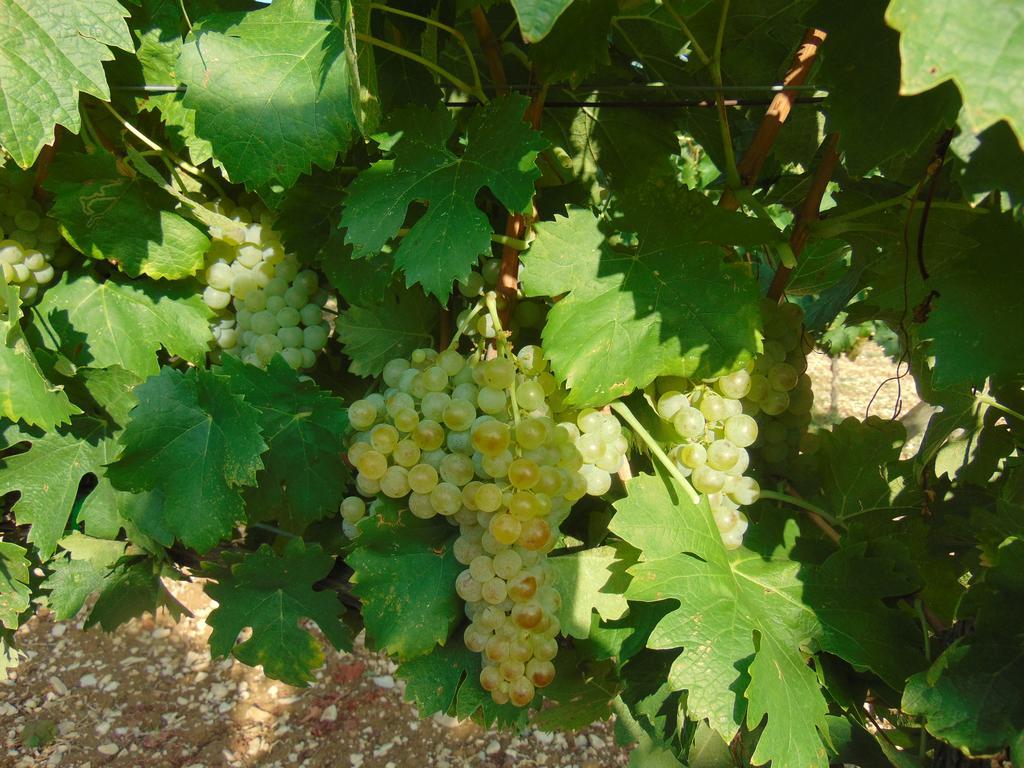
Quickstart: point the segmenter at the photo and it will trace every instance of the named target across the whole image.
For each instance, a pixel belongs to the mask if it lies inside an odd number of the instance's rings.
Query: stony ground
[[[210,660],[205,619],[212,605],[196,585],[175,586],[176,594],[195,615],[176,624],[164,615],[136,620],[113,636],[38,616],[19,632],[19,640],[28,657],[9,680],[0,682],[0,768],[95,768],[102,766],[153,768],[273,767],[346,768],[528,768],[540,767],[613,768],[627,765],[626,752],[614,746],[610,725],[603,723],[579,733],[553,734],[530,729],[520,733],[498,733],[440,716],[421,717],[405,700],[390,661],[359,647],[353,654],[331,654],[315,686],[300,690],[265,679],[259,672],[238,663]],[[826,356],[815,353],[810,362],[820,420],[863,415],[873,394],[896,369],[877,347],[868,345],[854,361],[842,360],[835,371]],[[897,381],[888,381],[877,394],[870,413],[889,419],[897,397]],[[901,380],[904,414],[918,402],[911,378]],[[829,413],[834,390],[837,412]]]

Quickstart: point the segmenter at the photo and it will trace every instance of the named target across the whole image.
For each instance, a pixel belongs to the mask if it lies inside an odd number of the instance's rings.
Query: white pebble
[[[322,711],[320,718],[322,721],[333,722],[337,720],[338,714],[337,705],[331,704]]]
[[[102,754],[110,756],[116,755],[120,751],[118,745],[114,743],[107,743],[98,747],[97,750]]]
[[[372,678],[374,683],[379,687],[385,689],[389,689],[394,688],[396,684],[394,678],[390,675],[384,675]]]
[[[97,684],[97,679],[95,675],[90,673],[82,676],[79,680],[79,686],[84,688],[91,687],[95,687]]]

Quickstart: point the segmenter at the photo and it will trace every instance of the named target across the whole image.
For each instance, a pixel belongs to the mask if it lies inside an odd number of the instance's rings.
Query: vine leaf
[[[1024,595],[1024,545],[1019,540],[1012,540],[1000,549],[997,564],[985,572],[983,581],[972,586],[958,611],[960,618],[974,618],[974,631],[945,650],[929,669],[911,678],[904,692],[902,707],[907,713],[925,718],[927,731],[974,756],[992,755],[1009,746],[1019,749],[1024,728],[1024,657],[1021,640],[1024,624],[1021,620],[1019,606]]]
[[[490,252],[491,226],[487,216],[476,206],[476,196],[486,186],[510,211],[525,212],[530,206],[535,182],[541,173],[534,160],[548,143],[522,119],[528,100],[519,96],[503,98],[475,111],[466,130],[465,151],[460,158],[446,147],[455,125],[448,111],[407,110],[401,114],[386,146],[395,158],[382,160],[360,174],[350,187],[341,223],[357,258],[377,254],[404,224],[409,206],[415,202],[426,203],[427,209],[402,239],[394,254],[394,264],[405,272],[407,285],[420,284],[426,292],[446,303],[455,280],[465,279],[480,255]]]
[[[217,14],[203,18],[183,46],[177,72],[187,87],[183,105],[194,110],[197,136],[208,141],[230,177],[252,189],[268,187],[275,183],[290,187],[302,173],[309,173],[313,164],[330,169],[339,153],[347,149],[357,128],[350,92],[351,75],[341,27],[332,16],[329,4],[321,0],[278,0],[265,9],[247,13]]]
[[[38,338],[38,344],[61,353],[76,365],[82,367],[104,368],[116,365],[140,377],[148,377],[158,372],[159,368],[156,352],[162,347],[196,365],[203,365],[211,336],[209,325],[210,312],[192,286],[135,282],[113,277],[100,281],[90,274],[66,272],[58,283],[47,290],[33,312],[33,336]]]
[[[920,93],[952,78],[964,96],[963,121],[975,134],[1002,119],[1007,119],[1020,140],[1024,135],[1024,95],[1016,85],[1024,76],[1024,64],[1019,55],[1020,36],[1024,33],[1024,8],[1014,0],[994,0],[982,9],[954,0],[893,0],[886,13],[886,21],[901,33],[902,90],[906,93]]]
[[[648,602],[675,600],[680,604],[657,624],[648,641],[648,647],[658,649],[683,648],[669,672],[669,682],[674,690],[688,690],[688,708],[695,716],[708,718],[710,724],[728,743],[745,720],[752,730],[768,716],[751,762],[824,767],[828,764],[824,739],[828,739],[825,698],[801,648],[811,640],[813,625],[802,602],[797,562],[763,557],[744,548],[727,554],[705,500],[696,507],[678,486],[649,475],[640,475],[627,483],[627,497],[615,504],[617,512],[609,528],[643,551],[643,560],[629,569],[633,579],[625,593],[626,599]],[[675,534],[669,543],[665,532]]]
[[[523,39],[528,42],[535,43],[545,37],[551,30],[557,20],[572,4],[574,0],[512,0],[512,4],[515,9]]]
[[[377,502],[373,513],[360,523],[356,547],[345,561],[353,568],[353,592],[362,600],[362,613],[368,635],[376,646],[401,659],[416,657],[447,641],[451,631],[461,616],[461,604],[454,588],[455,579],[463,568],[455,559],[452,546],[456,533],[445,520],[420,520],[395,504]]]
[[[82,411],[70,401],[63,388],[52,385],[43,373],[19,322],[22,316],[21,303],[17,288],[5,284],[0,274],[0,415],[15,423],[19,420],[28,425],[50,430],[59,425],[68,423],[72,416]]]
[[[136,277],[144,274],[153,278],[180,279],[194,274],[204,265],[204,255],[210,244],[208,237],[196,226],[172,211],[175,203],[171,197],[141,176],[127,177],[118,172],[115,158],[106,152],[89,155],[76,154],[59,156],[53,163],[44,186],[56,195],[50,214],[59,221],[65,238],[77,249],[91,258],[110,261],[129,276]]]
[[[808,13],[808,23],[828,31],[828,43],[821,51],[822,62],[817,82],[829,91],[827,114],[828,130],[841,132],[846,167],[854,174],[861,175],[898,155],[912,155],[927,139],[932,139],[955,122],[960,104],[959,94],[951,84],[913,96],[901,96],[899,92],[899,34],[885,24],[884,13],[889,0],[870,0],[855,7],[837,0],[820,0]],[[871,103],[871,109],[863,109],[866,103]]]
[[[612,0],[573,0],[546,37],[528,50],[543,82],[550,83],[567,80],[575,87],[601,66],[610,63],[608,40],[609,25],[618,5]]]
[[[321,643],[299,623],[304,619],[312,620],[331,644],[338,649],[351,648],[351,633],[340,618],[344,608],[334,592],[314,590],[314,585],[327,576],[333,567],[334,559],[317,544],[307,545],[300,539],[291,539],[281,554],[277,554],[266,544],[256,551],[243,554],[231,553],[225,556],[229,566],[208,566],[209,573],[216,581],[205,586],[206,593],[219,604],[207,620],[212,629],[209,640],[213,656],[233,655],[242,662],[254,666],[261,665],[266,676],[303,688],[315,679],[313,672],[324,664],[325,656]],[[247,628],[252,628],[251,638],[237,644],[239,634]]]
[[[441,711],[462,719],[470,718],[488,728],[495,725],[520,727],[526,724],[527,710],[509,704],[498,705],[480,685],[478,679],[481,667],[480,655],[469,651],[458,636],[444,645],[435,647],[431,652],[399,664],[396,676],[406,681],[406,700],[415,703],[419,711],[423,713]]]
[[[643,387],[662,374],[701,378],[719,376],[749,362],[758,347],[759,314],[757,285],[745,265],[724,265],[717,242],[758,243],[775,237],[771,226],[715,207],[704,195],[679,188],[668,189],[652,188],[634,199],[632,210],[620,223],[620,229],[637,233],[638,248],[628,253],[612,250],[592,213],[573,209],[567,217],[536,225],[537,237],[523,261],[522,278],[526,294],[553,296],[568,292],[550,311],[543,333],[544,348],[555,372],[571,388],[567,402],[576,405],[601,405]],[[679,280],[667,277],[681,272]]]
[[[158,491],[162,502],[154,521],[136,520],[143,532],[161,541],[167,533],[199,552],[206,552],[231,532],[233,525],[245,517],[240,487],[255,485],[258,471],[264,467],[259,457],[267,448],[260,434],[259,411],[231,392],[227,379],[214,373],[192,369],[183,373],[167,367],[135,389],[139,401],[120,439],[124,449],[118,460],[107,468],[107,475],[116,489],[137,492]]]
[[[257,476],[258,486],[246,494],[246,506],[250,516],[259,519],[276,519],[289,530],[301,532],[311,523],[337,513],[345,492],[349,472],[342,458],[344,437],[348,429],[347,409],[341,400],[320,389],[312,381],[302,381],[281,356],[276,356],[265,371],[244,363],[232,356],[224,356],[222,372],[230,378],[230,389],[259,411],[258,421],[268,448],[263,457],[264,470]]]
[[[628,606],[625,598],[611,589],[603,591],[614,573],[610,567],[620,559],[614,547],[596,547],[571,554],[550,558],[549,563],[555,572],[560,591],[573,599],[564,599],[558,617],[563,633],[583,640],[589,637],[592,625],[593,610],[597,612],[603,620],[610,621],[622,618],[627,612]]]
[[[26,440],[31,443],[30,450],[0,459],[0,495],[15,491],[21,494],[12,510],[19,525],[31,525],[27,540],[35,545],[42,561],[50,558],[56,550],[58,540],[63,536],[79,491],[81,480],[86,474],[103,475],[103,466],[112,459],[116,451],[114,441],[106,434],[106,424],[84,417],[75,420],[72,428],[43,434],[19,434],[12,441]]]
[[[70,0],[56,4],[41,0],[0,0],[0,92],[4,107],[0,112],[0,144],[22,168],[30,167],[43,146],[53,142],[55,126],[59,124],[77,134],[81,124],[78,110],[79,94],[83,92],[108,101],[110,96],[102,63],[114,59],[110,47],[130,52],[135,49],[124,18],[129,14],[116,0]]]
[[[76,531],[58,541],[61,548],[67,551],[67,557],[56,559],[50,563],[51,574],[41,586],[49,591],[47,605],[59,620],[73,619],[79,612],[88,598],[104,586],[104,582],[111,570],[125,553],[127,543],[90,537]]]
[[[19,625],[19,616],[30,607],[31,593],[29,585],[29,561],[25,556],[28,550],[16,544],[0,540],[0,625],[7,630],[16,630]],[[0,668],[4,665],[0,655]]]
[[[388,290],[375,306],[352,306],[340,313],[336,325],[337,333],[345,354],[350,360],[349,370],[359,376],[374,376],[380,373],[388,360],[406,355],[416,348],[430,345],[429,322],[423,322],[435,315],[433,304],[418,289],[406,290]]]
[[[155,614],[160,607],[166,608],[175,620],[188,611],[170,593],[163,584],[162,577],[173,578],[177,573],[168,567],[166,571],[159,561],[149,557],[134,555],[120,559],[103,580],[100,593],[85,623],[86,629],[99,624],[104,631],[111,632],[121,625],[146,613]]]

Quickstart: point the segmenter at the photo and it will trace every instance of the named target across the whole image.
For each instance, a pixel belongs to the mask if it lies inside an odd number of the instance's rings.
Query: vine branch
[[[774,96],[751,143],[738,164],[738,170],[741,185],[748,188],[753,187],[783,124],[788,118],[794,105],[799,102],[798,94],[812,68],[821,45],[826,40],[826,32],[812,27],[806,31],[790,68],[783,79],[784,89]],[[720,202],[721,206],[730,210],[738,210],[741,201],[727,189]]]
[[[835,170],[839,157],[838,150],[839,134],[835,132],[827,137],[823,145],[824,149],[818,165],[811,179],[810,187],[798,213],[796,222],[790,238],[790,247],[794,256],[798,258],[806,244],[812,223],[817,220],[822,199]],[[780,264],[775,274],[767,294],[768,298],[776,301],[781,298],[792,274],[793,268]]]

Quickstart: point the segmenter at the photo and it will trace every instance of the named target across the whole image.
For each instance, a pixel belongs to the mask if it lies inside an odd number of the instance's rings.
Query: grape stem
[[[740,175],[736,163],[729,122],[728,114],[722,94],[723,80],[721,68],[722,51],[725,29],[729,11],[730,0],[723,0],[722,9],[717,32],[713,54],[709,63],[709,68],[712,81],[716,88],[715,100],[718,114],[726,166],[726,181],[729,189],[739,189],[741,185]]]
[[[463,50],[472,72],[475,91],[482,94],[483,88],[478,68],[471,50],[465,37],[458,29],[431,18],[405,10],[388,6],[381,3],[371,2],[368,7],[373,10],[389,13],[416,20],[427,25],[433,26],[446,32],[456,39]]]
[[[651,435],[643,426],[624,402],[616,401],[609,405],[634,431],[645,443],[653,455],[657,457],[667,471],[681,486],[694,504],[700,504],[700,496],[674,463],[669,458]]]
[[[447,345],[447,349],[451,350],[455,350],[462,336],[469,327],[472,322],[483,308],[483,304],[478,302],[466,317],[463,322],[459,324],[453,337],[449,344]]]
[[[1024,415],[1004,405],[992,397],[983,393],[975,394],[975,401],[986,404],[1006,414],[1014,417],[1024,422]]]
[[[473,96],[486,105],[489,101],[484,91],[465,82],[449,71],[426,58],[406,49],[375,37],[364,33],[356,33],[355,38],[360,41],[383,49],[419,64],[447,80],[454,86],[465,93]]]
[[[497,294],[493,291],[488,291],[485,296],[485,302],[495,328],[495,336],[500,353],[508,359],[515,360],[509,348],[507,336],[502,326],[496,302]],[[514,424],[518,425],[520,421],[520,415],[517,398],[514,375],[509,388]]]
[[[833,526],[838,525],[838,521],[823,509],[798,497],[776,491],[766,490],[761,490],[759,498],[763,500],[772,500],[789,504],[805,511],[811,519],[825,534],[829,539],[838,544],[840,539],[840,535]]]

